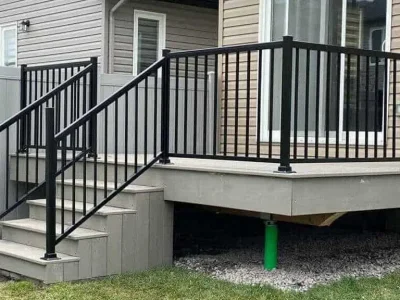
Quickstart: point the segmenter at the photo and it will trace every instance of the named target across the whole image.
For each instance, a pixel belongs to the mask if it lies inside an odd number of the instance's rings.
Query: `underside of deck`
[[[214,160],[179,158],[172,157],[169,165],[156,164],[136,180],[134,184],[164,187],[165,199],[169,201],[211,206],[258,213],[262,214],[274,214],[288,216],[296,216],[396,208],[400,208],[400,162],[293,164],[294,173],[276,173],[278,164],[266,163]],[[97,180],[104,180],[105,166],[107,165],[107,182],[113,182],[117,173],[117,182],[122,182],[126,166],[133,171],[135,163],[135,155],[128,155],[127,163],[124,155],[118,155],[117,160],[117,168],[115,168],[115,159],[114,155],[108,155],[106,164],[104,155],[100,154],[97,160]],[[45,158],[41,153],[39,161],[39,176],[44,176]],[[87,159],[87,168],[88,180],[93,176],[93,159]],[[20,170],[19,178],[25,178],[25,160],[19,160]],[[30,154],[31,159],[28,170],[34,170],[34,155]],[[82,163],[78,163],[77,168],[77,177],[82,171]],[[144,156],[137,156],[138,165],[143,163]],[[34,182],[34,173],[29,171],[29,181]],[[16,156],[12,156],[12,163],[15,163]],[[72,177],[69,170],[65,177]],[[16,178],[15,174],[11,174],[12,178]]]

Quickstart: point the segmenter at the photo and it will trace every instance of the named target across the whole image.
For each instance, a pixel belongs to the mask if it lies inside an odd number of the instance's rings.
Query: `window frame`
[[[17,67],[18,65],[18,24],[16,23],[8,23],[6,24],[0,24],[0,67]],[[16,50],[15,57],[15,65],[11,66],[5,66],[4,63],[5,59],[4,54],[4,32],[7,30],[15,30],[15,46]]]
[[[272,22],[272,7],[273,0],[260,0],[259,15],[259,34],[258,38],[260,43],[267,42],[271,42],[272,34],[271,26]],[[260,130],[261,132],[261,142],[270,142],[269,137],[269,124],[268,117],[269,99],[268,92],[266,96],[264,92],[268,90],[269,82],[269,77],[262,75],[262,93],[264,93],[262,97]],[[384,51],[390,51],[391,47],[392,31],[392,12],[393,0],[386,0],[386,22],[384,26],[374,26],[370,28],[384,27],[384,38],[385,42],[384,47]],[[344,103],[344,85],[345,75],[342,71],[340,78],[341,82],[340,99],[339,105],[341,113],[339,119],[340,124],[339,143],[341,144],[345,144],[346,133],[343,129],[343,121],[344,111],[343,107]],[[341,46],[346,48],[346,28],[348,0],[342,0],[342,11]],[[272,142],[279,142],[281,133],[278,129],[277,131],[273,131]],[[263,66],[263,70],[269,70],[268,59],[268,55],[264,55]],[[356,136],[354,132],[350,132],[350,143],[351,145],[355,144]],[[382,132],[378,132],[378,144],[381,145],[384,143]],[[359,132],[360,144],[365,143],[364,132]],[[315,138],[309,136],[308,143],[315,143]],[[369,132],[369,140],[371,144],[374,139],[370,134],[374,132]],[[342,69],[344,69],[345,59],[341,59]],[[318,142],[322,143],[326,141],[324,138],[320,137]],[[304,142],[304,139],[298,138],[299,143]],[[387,88],[387,96],[389,100],[389,88]],[[391,70],[384,70],[389,74]],[[387,118],[384,122],[388,123]],[[287,0],[281,0],[286,3]]]
[[[141,10],[134,10],[134,25],[133,48],[133,75],[138,75],[138,40],[139,36],[138,29],[138,22],[140,18],[158,21],[158,55],[157,59],[160,59],[162,56],[162,50],[165,49],[166,39],[166,14],[147,11]]]
[[[372,39],[372,35],[374,31],[378,31],[379,29],[382,33],[382,36],[383,40],[381,44],[381,47],[382,45],[382,44],[386,43],[386,27],[384,26],[375,26],[369,28],[369,33],[368,40],[369,38],[368,44],[370,50],[374,50],[372,48],[372,43],[373,43]],[[384,65],[384,59],[380,59],[378,63],[378,65]],[[370,62],[370,66],[374,66],[375,64],[375,62],[371,61]],[[382,50],[382,47],[381,48],[381,49],[377,51],[384,51],[387,49]]]

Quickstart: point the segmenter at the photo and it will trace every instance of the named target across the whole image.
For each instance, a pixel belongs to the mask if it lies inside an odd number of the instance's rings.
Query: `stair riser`
[[[107,216],[101,215],[97,215],[95,214],[86,221],[80,227],[94,230],[106,232],[107,220]],[[45,221],[46,219],[46,209],[44,206],[30,205],[29,208],[29,212],[30,218]],[[64,224],[68,225],[72,225],[72,212],[65,209],[64,214]],[[57,215],[56,219],[58,223],[61,223],[61,208],[56,210]],[[76,212],[75,215],[76,221],[83,217],[83,213]]]
[[[106,267],[107,261],[106,262],[107,252],[107,237],[99,237],[95,238],[77,240],[65,239],[56,246],[56,251],[62,253],[68,254],[68,255],[80,257],[79,268],[79,279],[84,279],[105,276],[107,273]],[[39,248],[45,248],[46,242],[46,236],[42,233],[33,232],[11,227],[3,226],[3,239],[9,241]]]
[[[150,193],[146,192],[142,193],[135,193],[121,192],[106,205],[122,208],[132,209],[136,210],[138,201],[147,200],[150,198]],[[73,187],[70,185],[64,185],[64,199],[71,200],[73,199]],[[84,193],[84,188],[80,186],[75,186],[75,199],[82,202]],[[89,203],[93,203],[94,197],[94,188],[90,187],[86,187],[86,201]],[[104,200],[104,189],[98,188],[96,194],[97,204]],[[61,198],[62,194],[62,188],[60,182],[57,185],[57,198]]]
[[[79,262],[51,263],[53,264],[42,265],[28,261],[21,260],[21,259],[0,254],[0,269],[8,271],[26,277],[41,281],[47,284],[66,281],[74,281],[79,279]]]
[[[29,246],[40,248],[45,248],[46,242],[46,238],[44,233],[40,233],[36,232],[28,231],[18,228],[3,226],[3,240],[11,241]],[[56,251],[67,254],[73,256],[78,256],[79,240],[64,239],[61,243],[56,246]]]

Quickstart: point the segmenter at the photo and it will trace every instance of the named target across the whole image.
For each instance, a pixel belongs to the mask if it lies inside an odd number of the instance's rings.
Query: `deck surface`
[[[164,165],[157,163],[137,179],[133,184],[157,187],[163,188],[166,200],[171,201],[236,209],[255,212],[277,214],[290,216],[397,208],[400,208],[400,162],[326,163],[292,164],[294,174],[277,173],[278,164],[270,163],[246,162],[219,160],[189,159],[171,157],[171,164]],[[104,164],[107,160],[107,180],[112,182],[115,171],[115,160],[118,167],[118,179],[122,180],[126,163],[129,167],[128,173],[133,175],[135,162],[135,155],[128,155],[126,162],[124,153],[117,156],[108,155],[106,160],[103,154],[99,154],[97,160],[98,179],[104,177]],[[34,181],[34,172],[35,160],[30,152],[30,180]],[[41,158],[39,165],[40,170],[39,174],[44,177],[45,161],[44,154],[40,154]],[[25,159],[20,159],[20,173],[19,178],[25,178]],[[87,178],[91,179],[93,167],[87,166]],[[142,164],[145,156],[137,155],[137,164]],[[93,159],[86,159],[87,163],[93,164]],[[82,167],[82,162],[77,163]],[[11,171],[11,176],[16,176]]]
[[[291,164],[294,173],[283,173],[277,172],[278,164],[274,163],[237,161],[231,160],[221,160],[201,159],[172,157],[170,164],[164,165],[157,163],[154,167],[181,170],[188,170],[249,175],[275,177],[280,178],[335,177],[362,176],[393,175],[400,175],[400,162],[359,162],[317,163],[303,163]],[[127,154],[127,164],[131,166],[135,164],[135,155]],[[117,154],[117,163],[122,165],[125,164],[125,154]],[[115,162],[115,155],[107,154],[107,162],[111,164]],[[105,160],[104,154],[99,153],[97,161],[104,164]],[[137,159],[139,165],[143,164],[144,160],[144,155],[138,154]],[[67,152],[67,159],[72,157],[71,152]],[[44,153],[38,153],[41,158],[45,157]],[[32,152],[29,156],[32,158],[36,155]],[[24,159],[25,155],[20,154],[20,158]],[[152,156],[148,156],[148,161],[152,160]],[[93,161],[93,159],[87,159],[87,161]]]
[[[171,157],[171,164],[163,165],[157,163],[156,167],[184,170],[202,171],[237,174],[275,177],[286,178],[329,177],[365,176],[388,175],[400,175],[400,162],[375,162],[345,163],[341,162],[337,163],[308,163],[292,164],[294,173],[281,173],[277,172],[278,164],[273,163],[218,160],[203,159],[183,158]],[[117,155],[117,162],[124,165],[125,159],[125,155]],[[132,165],[135,161],[135,155],[128,155],[128,164]],[[111,162],[115,161],[115,155],[107,155],[107,160]],[[138,155],[138,162],[142,164],[144,159],[143,155]],[[99,161],[104,161],[104,154],[99,154]]]

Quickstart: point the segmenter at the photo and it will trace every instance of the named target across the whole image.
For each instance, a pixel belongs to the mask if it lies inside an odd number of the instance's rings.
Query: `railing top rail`
[[[183,51],[172,52],[167,55],[168,58],[181,58],[195,56],[213,55],[230,53],[252,51],[274,49],[283,47],[283,41],[273,41],[275,42],[256,43],[241,45],[218,47],[202,49]],[[400,59],[400,53],[389,52],[373,50],[362,49],[350,47],[322,44],[298,41],[293,40],[293,47],[307,50],[311,50],[327,52],[333,52],[353,55],[357,55],[374,57],[392,59]]]
[[[51,64],[42,65],[30,66],[26,66],[25,69],[27,71],[42,71],[54,69],[61,69],[75,67],[85,67],[87,66],[92,62],[89,60],[85,61],[80,61],[67,63]]]
[[[78,119],[56,135],[55,138],[56,142],[61,140],[72,132],[91,119],[95,115],[99,113],[105,108],[112,104],[115,100],[121,97],[144,79],[151,74],[161,66],[164,63],[165,59],[164,57],[158,61],[154,63],[137,76],[114,93],[109,97],[91,109]]]
[[[389,52],[373,50],[362,49],[358,48],[341,46],[322,44],[313,43],[297,41],[293,41],[293,47],[296,48],[308,50],[312,50],[326,52],[332,52],[345,54],[365,56],[382,58],[393,59],[400,59],[400,53]]]
[[[196,56],[222,54],[240,52],[252,51],[263,50],[274,49],[282,47],[283,43],[282,41],[277,41],[275,42],[260,43],[256,43],[241,45],[229,46],[192,50],[184,51],[172,52],[166,57],[173,58],[179,58],[183,57]]]
[[[88,73],[89,73],[92,67],[92,63],[82,70],[61,84],[39,99],[35,101],[21,110],[13,116],[8,119],[1,124],[0,125],[0,132],[1,132],[27,114],[31,112],[60,92]]]

